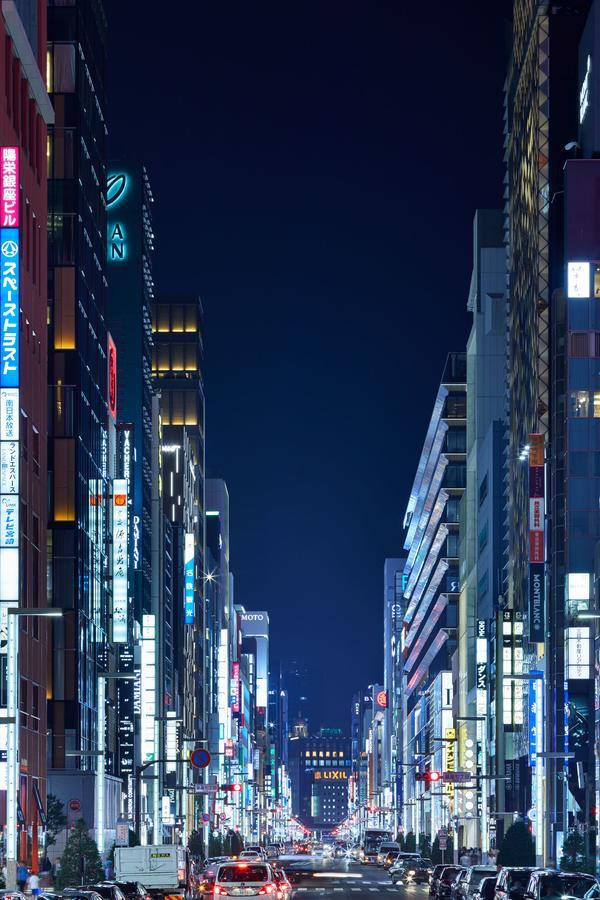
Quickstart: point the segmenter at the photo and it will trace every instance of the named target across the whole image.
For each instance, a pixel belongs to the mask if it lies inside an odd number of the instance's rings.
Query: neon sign
[[[19,228],[19,206],[18,201],[19,179],[19,170],[18,151],[16,147],[2,147],[0,162],[0,228]]]
[[[109,224],[108,248],[109,261],[116,262],[126,261],[127,256],[127,249],[126,230],[123,223],[119,221]],[[128,181],[127,177],[123,172],[115,175],[109,175],[107,183],[107,209],[111,210],[120,203],[126,194]]]
[[[4,387],[19,387],[19,231],[15,228],[7,228],[1,230],[0,247],[0,385]]]
[[[185,533],[184,558],[184,618],[185,624],[193,624],[195,611],[194,604],[194,537],[193,533]]]
[[[117,405],[117,353],[116,346],[110,334],[108,336],[108,405],[109,411],[114,421],[116,421]]]
[[[113,484],[113,607],[112,638],[114,643],[127,643],[128,636],[127,621],[128,589],[128,483],[126,479],[114,479]]]

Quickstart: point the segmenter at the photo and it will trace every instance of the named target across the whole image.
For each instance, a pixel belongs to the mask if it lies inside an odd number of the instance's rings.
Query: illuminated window
[[[600,418],[600,392],[595,391],[593,395],[593,418]]]
[[[570,416],[576,418],[582,417],[587,418],[589,415],[589,393],[586,391],[570,391]]]

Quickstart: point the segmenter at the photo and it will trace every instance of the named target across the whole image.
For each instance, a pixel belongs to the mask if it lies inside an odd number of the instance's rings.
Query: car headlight
[[[408,873],[410,875],[414,875],[416,874],[415,870],[409,870]]]

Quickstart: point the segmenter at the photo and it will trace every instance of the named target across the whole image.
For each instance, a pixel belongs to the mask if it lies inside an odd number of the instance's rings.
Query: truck
[[[137,881],[143,884],[151,896],[165,900],[188,900],[192,895],[191,885],[192,881],[191,862],[185,848],[177,845],[148,845],[132,847],[114,847],[114,861],[115,877],[117,881]]]

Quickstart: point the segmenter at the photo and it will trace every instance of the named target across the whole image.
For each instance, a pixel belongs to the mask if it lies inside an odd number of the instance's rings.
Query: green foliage
[[[405,849],[404,846],[404,832],[399,832],[396,837],[396,843],[398,843],[402,852]]]
[[[46,803],[47,807],[46,810],[47,821],[46,832],[46,846],[49,847],[55,844],[57,836],[67,825],[67,818],[64,805],[54,794],[47,794]]]
[[[242,837],[239,832],[233,832],[231,835],[231,849],[232,855],[239,855],[243,851],[244,847],[244,842]]]
[[[83,819],[79,819],[70,834],[61,858],[61,867],[57,877],[57,886],[60,890],[65,887],[96,883],[105,879],[100,856],[95,842],[89,835],[87,826]]]
[[[204,843],[202,833],[197,830],[191,832],[188,842],[188,848],[190,853],[194,856],[200,858],[204,858]]]
[[[497,866],[534,866],[536,861],[535,844],[528,827],[524,822],[518,821],[510,826],[506,832],[498,853]]]
[[[137,833],[134,829],[129,829],[128,836],[129,837],[128,844],[129,847],[140,846],[140,841]]]
[[[570,831],[564,841],[563,848],[563,854],[560,860],[560,869],[565,872],[584,871],[593,873],[594,869],[590,867],[590,861],[587,857],[586,851],[585,840],[582,834],[577,831]]]
[[[210,857],[219,856],[223,855],[223,845],[222,840],[220,836],[215,836],[210,835],[209,842],[208,856]]]
[[[405,838],[403,850],[406,852],[414,853],[417,849],[416,844],[416,836],[412,830],[405,835]]]
[[[419,836],[418,846],[419,852],[423,858],[431,858],[431,854],[432,850],[431,843],[429,837],[424,833],[420,833]]]

